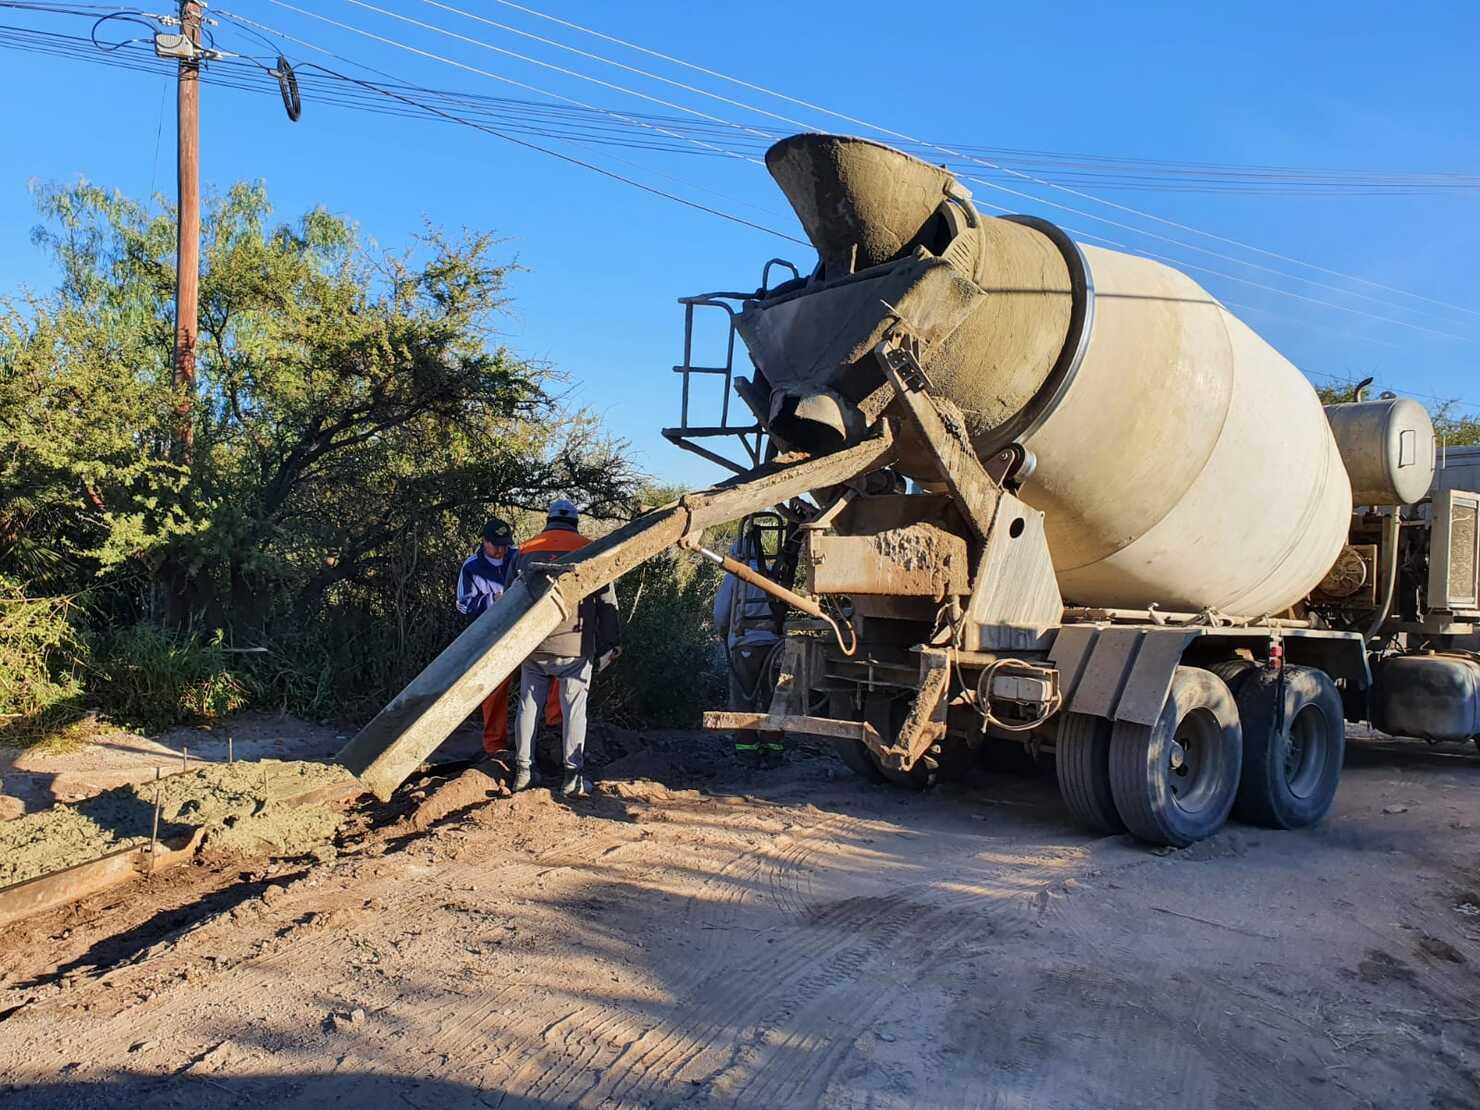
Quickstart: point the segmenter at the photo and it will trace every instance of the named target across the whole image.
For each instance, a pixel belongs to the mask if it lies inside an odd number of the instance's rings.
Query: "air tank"
[[[1355,506],[1395,506],[1415,503],[1427,495],[1435,477],[1435,435],[1431,419],[1425,407],[1412,398],[1386,397],[1374,400],[1328,405],[1325,410],[1352,486]]]
[[[747,302],[737,323],[758,371],[741,393],[779,441],[815,450],[857,438],[878,415],[870,404],[883,380],[868,352],[900,319],[925,341],[921,359],[935,396],[958,407],[976,451],[984,457],[1013,441],[1028,447],[1038,463],[1021,496],[1045,513],[1048,541],[1065,602],[1084,605],[1199,610],[1254,617],[1280,612],[1305,597],[1332,565],[1346,538],[1353,497],[1336,443],[1313,388],[1293,366],[1186,275],[1154,261],[1077,244],[1054,225],[1029,217],[989,218],[978,213],[968,191],[943,170],[867,140],[804,134],[780,142],[767,153],[768,166],[820,254],[812,277]],[[935,479],[927,453],[904,437],[900,469],[923,482]]]

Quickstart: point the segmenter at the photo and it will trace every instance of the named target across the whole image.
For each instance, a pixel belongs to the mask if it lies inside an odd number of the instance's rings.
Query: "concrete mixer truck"
[[[1390,733],[1456,740],[1480,734],[1480,662],[1461,647],[1480,621],[1477,545],[1480,495],[1450,488],[1432,497],[1435,433],[1422,406],[1393,397],[1324,407],[1299,371],[1191,279],[1158,262],[1078,244],[1053,224],[1029,216],[986,218],[951,174],[872,141],[807,133],[775,144],[765,161],[818,253],[810,271],[771,259],[756,290],[684,298],[681,423],[663,431],[671,441],[735,472],[729,481],[641,517],[566,560],[535,567],[348,745],[342,759],[383,795],[403,778],[580,598],[674,543],[702,551],[778,599],[775,695],[766,712],[709,712],[706,725],[829,738],[850,768],[873,780],[924,788],[985,754],[1013,750],[1053,764],[1067,809],[1086,828],[1180,846],[1214,834],[1229,817],[1290,829],[1322,819],[1341,778],[1346,719],[1369,720]],[[765,509],[778,529],[764,572],[707,550],[703,530]],[[701,364],[695,350],[702,315],[721,322],[720,358]],[[706,385],[720,394],[718,422],[691,419]],[[754,370],[736,371],[737,336]]]

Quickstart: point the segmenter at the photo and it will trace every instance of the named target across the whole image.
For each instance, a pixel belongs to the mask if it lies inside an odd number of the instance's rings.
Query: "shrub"
[[[595,679],[593,687],[593,712],[604,719],[627,726],[648,725],[674,727],[697,726],[703,710],[723,707],[727,689],[723,648],[712,627],[712,603],[722,575],[716,566],[670,550],[618,582],[618,597],[624,619],[623,652],[615,664]]]
[[[68,597],[29,597],[18,583],[0,576],[0,740],[28,743],[79,714],[82,688],[77,669],[83,649],[73,624],[75,601]]]
[[[181,724],[205,722],[238,711],[250,703],[251,686],[233,670],[219,634],[208,641],[194,635],[172,633],[148,624],[138,624],[114,635],[100,646],[93,660],[90,688],[102,710],[113,720],[135,727],[158,730]]]

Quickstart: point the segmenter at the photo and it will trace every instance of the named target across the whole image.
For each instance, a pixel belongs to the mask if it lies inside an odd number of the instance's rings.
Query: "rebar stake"
[[[228,764],[234,763],[234,756],[233,739],[229,734],[227,739],[228,755]]]
[[[161,802],[161,768],[156,766],[153,819],[150,849],[150,872],[154,869],[158,837]]]

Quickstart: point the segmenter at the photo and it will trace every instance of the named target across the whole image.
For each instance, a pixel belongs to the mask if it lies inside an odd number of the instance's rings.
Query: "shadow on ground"
[[[164,1076],[123,1073],[102,1080],[70,1081],[63,1077],[52,1083],[0,1088],[0,1099],[10,1110],[111,1110],[126,1106],[212,1110],[245,1107],[291,1110],[334,1106],[370,1108],[388,1106],[424,1107],[428,1110],[499,1107],[515,1110],[563,1105],[536,1098],[508,1096],[503,1092],[440,1079],[423,1079],[355,1071],[316,1075],[310,1074],[242,1076],[177,1074]]]

